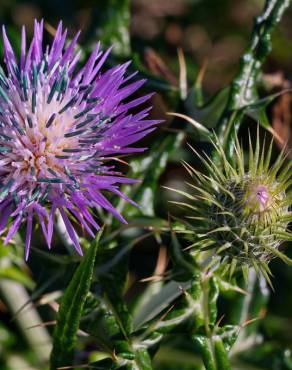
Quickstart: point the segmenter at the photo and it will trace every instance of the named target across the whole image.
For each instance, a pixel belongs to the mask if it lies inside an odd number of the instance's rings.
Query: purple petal
[[[29,209],[27,219],[26,235],[25,246],[25,259],[27,262],[29,255],[31,242],[32,228],[33,210],[31,209],[33,208]]]
[[[8,244],[11,239],[18,230],[20,226],[23,216],[22,214],[19,214],[17,218],[14,221],[10,227],[7,235],[5,239],[4,244]]]
[[[22,27],[21,42],[21,50],[20,67],[21,71],[23,71],[25,64],[26,46],[26,31],[24,26]]]
[[[62,207],[59,208],[59,209],[65,225],[67,231],[72,241],[77,252],[82,256],[83,254],[83,252],[79,243],[78,238],[75,231],[66,214],[66,213]]]

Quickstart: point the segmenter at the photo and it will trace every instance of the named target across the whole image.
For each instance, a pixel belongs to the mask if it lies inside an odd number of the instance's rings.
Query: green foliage
[[[88,295],[92,279],[95,259],[101,233],[101,231],[92,243],[86,255],[77,269],[62,298],[59,309],[57,319],[57,323],[54,332],[53,350],[51,356],[51,369],[54,370],[58,368],[58,367],[71,365],[74,355],[74,351],[77,339],[77,333],[80,323],[81,315],[87,295]]]
[[[283,285],[276,281],[275,289],[282,289],[280,313],[292,306],[287,290],[292,281],[285,267],[267,265],[272,256],[290,262],[291,255],[285,256],[279,240],[292,240],[287,228],[291,219],[291,163],[283,152],[275,154],[274,145],[260,146],[260,137],[265,130],[274,135],[269,113],[270,107],[284,92],[266,91],[262,79],[263,64],[272,48],[271,36],[290,0],[266,0],[262,13],[256,18],[249,42],[240,60],[238,71],[231,83],[205,99],[203,73],[195,63],[192,53],[186,53],[185,66],[181,55],[178,63],[172,49],[166,51],[165,40],[177,34],[170,27],[182,10],[175,2],[167,5],[165,1],[145,2],[111,0],[97,3],[77,0],[58,4],[71,24],[81,19],[87,29],[80,49],[85,56],[99,38],[104,48],[114,45],[112,56],[107,62],[109,66],[132,59],[133,72],[137,69],[148,80],[143,88],[147,92],[157,92],[152,101],[155,118],[167,118],[144,146],[149,149],[139,156],[121,159],[129,162],[128,177],[139,179],[138,184],[124,186],[122,191],[140,206],[135,207],[124,200],[112,200],[129,224],[122,225],[110,215],[105,216],[98,210],[95,214],[106,226],[93,242],[82,241],[87,251],[73,275],[71,268],[76,261],[74,256],[63,255],[62,243],[55,234],[54,246],[60,254],[41,252],[42,241],[36,232],[29,270],[23,263],[22,248],[23,235],[19,235],[16,246],[0,246],[0,310],[4,317],[0,324],[0,367],[7,370],[37,366],[35,351],[22,337],[16,341],[16,326],[5,305],[5,295],[1,289],[1,280],[13,281],[32,291],[31,298],[21,309],[41,313],[41,320],[56,323],[53,329],[53,348],[49,365],[43,361],[43,369],[88,368],[104,370],[169,370],[292,369],[291,334],[287,330],[289,319],[282,321],[277,311],[275,321],[263,317],[269,306],[270,293],[265,280],[270,278],[270,267],[285,280]],[[232,2],[227,0],[216,3],[212,0],[200,1],[180,1],[180,7],[188,6],[186,24],[181,27],[195,43],[205,34],[198,26],[192,35],[196,10],[204,21],[211,20],[210,34],[220,32],[214,24],[218,8],[223,21],[231,11]],[[260,179],[277,200],[268,211],[261,213],[252,193]],[[175,204],[192,217],[183,222],[177,215],[183,214],[174,207],[171,216],[163,199],[172,197],[166,188],[177,187]],[[143,46],[138,37],[131,34],[139,19],[144,32],[148,26],[155,36]],[[191,187],[186,192],[181,175],[176,182],[181,160],[192,177]],[[157,53],[151,60],[144,58],[149,43]],[[18,35],[13,26],[8,27],[11,38],[19,45]],[[250,143],[246,139],[245,122],[251,126]],[[56,309],[55,297],[61,297],[57,314],[50,309]],[[186,142],[195,147],[194,153],[184,147]],[[24,333],[33,335],[33,329],[24,326]],[[134,9],[140,6],[143,12],[142,19]],[[252,134],[259,125],[257,140]],[[141,284],[139,280],[147,276],[147,283]],[[273,338],[276,325],[279,338]],[[239,146],[238,133],[244,142]],[[168,251],[164,257],[160,250]],[[69,274],[73,278],[66,284]],[[200,158],[205,168],[201,169]],[[252,8],[257,1],[251,1]]]
[[[155,197],[158,191],[158,184],[159,178],[165,169],[170,156],[178,149],[183,140],[185,135],[182,133],[176,134],[178,135],[170,134],[165,138],[153,144],[145,156],[131,162],[131,167],[130,176],[133,178],[142,178],[143,180],[135,186],[132,186],[125,189],[126,193],[139,205],[139,208],[135,208],[128,204],[126,206],[124,201],[118,206],[126,216],[132,217],[140,215],[155,217],[155,212],[154,207],[155,201]]]
[[[232,154],[232,146],[234,143],[234,135],[239,130],[245,108],[257,101],[258,97],[256,84],[263,64],[272,47],[271,42],[271,33],[280,20],[284,12],[290,3],[290,0],[267,0],[262,14],[256,18],[249,45],[241,58],[240,67],[238,74],[233,80],[227,105],[217,127],[218,136],[223,144],[225,150],[229,150],[228,154]]]

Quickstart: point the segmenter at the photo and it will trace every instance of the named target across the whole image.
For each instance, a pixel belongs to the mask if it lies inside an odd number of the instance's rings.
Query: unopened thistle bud
[[[292,220],[292,213],[289,209],[292,199],[292,193],[291,189],[292,181],[291,161],[287,160],[285,152],[281,152],[275,162],[271,164],[272,142],[266,150],[265,145],[261,150],[258,137],[255,150],[250,143],[248,164],[245,164],[243,150],[237,139],[233,161],[228,160],[222,147],[217,142],[214,146],[219,158],[219,165],[214,163],[210,157],[206,155],[202,156],[195,152],[200,158],[209,174],[203,174],[184,162],[185,167],[193,179],[193,183],[188,183],[191,193],[175,190],[187,198],[188,202],[175,202],[189,211],[186,220],[187,228],[186,233],[191,236],[193,250],[204,251],[208,250],[213,251],[212,258],[223,269],[223,273],[229,272],[230,276],[240,266],[245,273],[251,265],[269,280],[270,271],[267,263],[276,256],[289,263],[292,261],[280,251],[280,245],[285,240],[292,240],[292,235],[288,230],[288,225]]]

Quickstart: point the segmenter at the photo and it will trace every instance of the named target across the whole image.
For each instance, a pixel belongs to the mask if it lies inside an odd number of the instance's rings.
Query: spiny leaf
[[[196,102],[195,94],[196,96],[196,87],[190,90],[190,92],[185,102],[185,105],[189,116],[197,120],[202,123],[205,127],[210,128],[214,128],[219,119],[223,112],[224,108],[227,103],[228,97],[230,90],[229,86],[220,90],[207,101],[207,102],[200,106],[198,106],[198,102]]]
[[[51,370],[55,370],[59,367],[72,365],[74,350],[77,339],[77,332],[79,327],[82,310],[91,285],[95,258],[101,234],[101,231],[97,236],[81,263],[75,272],[71,281],[63,295],[58,313],[56,326],[54,332],[53,348],[51,356]]]

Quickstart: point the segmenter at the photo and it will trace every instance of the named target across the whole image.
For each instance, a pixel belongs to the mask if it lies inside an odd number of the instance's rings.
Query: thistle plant
[[[254,267],[257,272],[261,272],[269,281],[270,270],[268,264],[271,259],[279,257],[286,262],[291,263],[290,259],[280,250],[283,241],[292,239],[292,235],[287,229],[290,221],[292,221],[292,214],[289,209],[292,203],[292,193],[290,187],[292,182],[291,161],[287,160],[287,155],[283,149],[275,162],[271,161],[273,142],[272,140],[268,148],[261,147],[258,134],[255,148],[254,150],[250,138],[249,143],[248,163],[246,165],[242,146],[236,138],[234,158],[229,161],[218,139],[213,145],[216,155],[219,159],[219,164],[206,154],[201,155],[193,149],[195,155],[199,157],[208,173],[201,173],[188,164],[184,162],[184,166],[194,181],[187,184],[192,191],[187,193],[180,191],[189,201],[183,202],[175,202],[188,210],[186,232],[192,241],[191,247],[195,253],[209,250],[211,254],[211,264],[217,264],[223,276],[228,272],[231,277],[237,267],[241,268],[247,277],[248,267]]]
[[[77,252],[82,253],[77,234],[70,219],[75,220],[89,235],[94,236],[99,227],[91,210],[102,208],[111,213],[122,222],[126,222],[122,216],[112,205],[104,195],[104,191],[113,193],[131,202],[119,189],[119,184],[130,184],[136,181],[127,178],[115,170],[114,161],[120,155],[140,152],[145,149],[130,146],[153,130],[157,121],[147,119],[150,108],[142,109],[137,113],[131,113],[131,109],[138,106],[148,100],[152,94],[129,100],[129,97],[143,84],[144,80],[132,81],[136,73],[126,76],[126,72],[129,62],[111,68],[102,73],[101,69],[110,53],[111,48],[103,52],[98,42],[83,68],[77,68],[81,53],[75,51],[79,33],[66,43],[67,30],[62,30],[62,22],[58,27],[52,44],[43,50],[43,21],[39,22],[35,21],[33,40],[26,51],[26,30],[22,29],[20,62],[16,60],[14,52],[3,27],[4,60],[7,71],[0,70],[0,163],[1,167],[0,178],[0,232],[6,232],[5,242],[7,244],[25,221],[26,225],[25,258],[29,256],[34,215],[37,219],[50,249],[55,215],[58,210]]]
[[[209,2],[180,1],[179,9],[159,0],[155,3],[123,0],[105,2],[92,2],[76,12],[76,6],[70,1],[51,14],[46,14],[47,5],[38,2],[37,6],[49,23],[35,21],[34,27],[17,32],[12,23],[24,18],[5,11],[3,15],[12,43],[3,27],[3,64],[0,70],[0,318],[0,368],[63,369],[96,368],[104,370],[162,370],[185,369],[192,370],[271,369],[292,370],[291,339],[287,317],[292,301],[287,293],[291,284],[291,268],[270,261],[277,257],[288,263],[289,244],[283,241],[291,240],[292,166],[289,147],[276,152],[274,142],[263,138],[266,129],[270,134],[277,131],[277,145],[282,145],[273,109],[266,110],[268,104],[275,104],[279,120],[289,127],[289,99],[278,105],[280,99],[290,93],[280,91],[278,75],[268,79],[262,73],[262,66],[272,47],[272,32],[291,0],[267,0],[254,25],[249,42],[241,58],[238,71],[228,87],[211,94],[219,79],[205,89],[204,66],[195,66],[192,33],[197,20],[192,15],[222,14],[221,19],[209,18],[216,30],[240,11],[240,28],[251,7],[243,2],[222,1],[215,6]],[[35,248],[29,257],[31,246],[36,242],[51,248],[54,231],[60,224],[66,228],[66,240],[55,239],[53,244],[72,244],[80,255],[52,253]],[[171,110],[164,127],[156,131],[147,151],[135,144],[156,128],[159,121],[151,119],[147,102],[153,90],[158,93],[152,103],[158,117]],[[164,191],[164,184],[178,189],[182,217],[178,221],[169,216],[169,192]],[[69,19],[82,23],[82,44],[78,33],[70,39],[61,23],[55,28],[49,24],[59,16],[64,16],[71,30],[74,26]],[[225,54],[233,40],[224,34],[223,47],[213,53],[200,21],[204,46],[203,55]],[[178,60],[163,46],[180,39],[188,50],[186,59],[182,50],[178,51]],[[183,164],[190,177],[187,190],[180,184],[183,180],[181,158],[189,158]],[[248,139],[247,125],[253,130],[258,123],[258,133]],[[139,70],[148,80],[138,80],[135,70]],[[172,37],[176,26],[181,28],[180,37]],[[271,318],[269,309],[276,301],[278,305]],[[194,147],[193,153],[183,143],[190,140]],[[27,45],[26,32],[32,32],[32,41]],[[202,168],[195,167],[198,159],[202,161]],[[271,279],[277,289],[270,291]],[[106,46],[103,52],[97,40]],[[281,87],[290,88],[286,80]],[[244,144],[237,138],[239,130]],[[12,9],[22,3],[16,0]],[[224,64],[217,63],[215,72]],[[44,35],[45,27],[52,35]],[[206,72],[212,76],[213,68]]]

